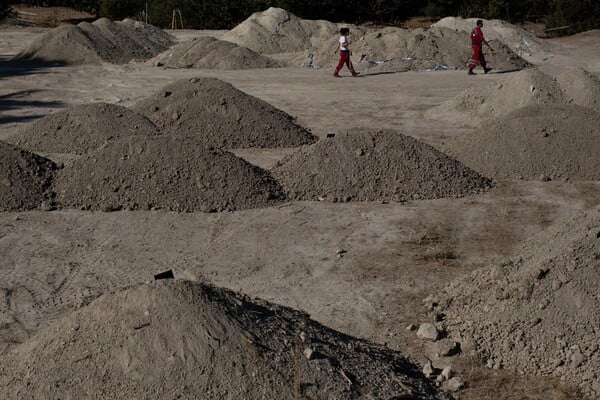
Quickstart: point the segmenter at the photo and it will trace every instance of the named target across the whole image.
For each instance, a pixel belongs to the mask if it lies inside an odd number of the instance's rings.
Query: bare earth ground
[[[293,202],[274,208],[216,214],[151,211],[106,213],[77,211],[0,213],[0,288],[19,288],[1,305],[20,316],[21,328],[14,339],[24,339],[71,309],[103,293],[152,279],[153,274],[172,268],[177,277],[200,279],[308,312],[317,321],[346,333],[389,345],[420,364],[426,360],[422,342],[404,327],[429,319],[421,300],[451,280],[513,254],[514,246],[559,219],[600,204],[600,182],[577,183],[505,181],[483,196],[387,204],[363,203]],[[293,68],[246,71],[167,70],[140,64],[37,68],[26,69],[0,61],[0,139],[6,138],[18,127],[65,106],[101,101],[129,106],[180,77],[214,76],[295,116],[298,122],[322,138],[328,133],[368,128],[396,130],[440,147],[448,140],[472,132],[470,128],[423,119],[423,112],[468,88],[476,90],[507,75],[492,74],[469,77],[464,71],[418,72],[370,75],[334,80],[329,69],[318,70]],[[462,399],[496,398],[501,399],[566,399],[575,396],[569,388],[556,381],[490,370],[464,357],[457,360],[454,367],[471,385],[458,396]],[[556,54],[545,62],[549,65],[578,65],[594,72],[600,71],[598,35],[591,38],[583,35],[555,40]],[[41,28],[0,28],[0,54],[5,59],[45,32]],[[250,162],[268,168],[292,150],[237,150]],[[0,355],[12,344],[0,341]]]

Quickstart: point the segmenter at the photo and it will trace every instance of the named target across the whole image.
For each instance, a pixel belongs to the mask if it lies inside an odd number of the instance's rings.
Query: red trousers
[[[340,51],[340,58],[338,64],[335,69],[335,74],[336,74],[341,70],[344,65],[345,64],[346,64],[348,69],[353,73],[355,72],[352,64],[350,60],[350,52],[348,51]]]
[[[482,45],[472,45],[473,53],[469,61],[468,66],[469,69],[475,68],[477,65],[481,65],[485,70],[486,66],[486,61],[483,53],[483,49]]]

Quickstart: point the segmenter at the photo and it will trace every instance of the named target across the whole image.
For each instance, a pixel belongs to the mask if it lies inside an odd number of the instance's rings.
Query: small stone
[[[304,332],[300,332],[300,335],[299,333],[300,338],[302,341],[303,342],[307,341],[306,340],[306,334]]]
[[[452,366],[448,366],[443,369],[441,374],[440,375],[444,380],[448,380],[452,377],[453,371],[451,367]]]
[[[363,149],[359,149],[355,150],[355,155],[360,157],[360,156],[364,155],[364,153]]]
[[[535,91],[535,87],[532,85],[529,86],[529,91],[532,92],[534,92]]]
[[[309,347],[308,347],[304,349],[303,353],[305,357],[309,360],[311,360],[313,357],[314,359],[314,354],[315,354],[314,350]]]
[[[433,349],[436,354],[441,357],[449,357],[458,354],[460,351],[460,344],[449,338],[444,338],[434,344],[434,348]]]
[[[417,332],[417,337],[423,339],[435,341],[439,339],[440,333],[435,325],[431,323],[425,323],[421,324]]]
[[[170,96],[170,95],[173,93],[169,91],[165,91],[164,94],[164,96],[165,98]]]
[[[335,253],[338,255],[343,254],[345,254],[347,251],[341,248],[337,248]]]
[[[466,386],[466,381],[463,379],[459,377],[454,377],[450,379],[449,379],[447,384],[448,390],[452,392],[456,392],[462,389]]]
[[[431,361],[428,360],[424,367],[422,371],[425,376],[429,378],[430,377],[434,374],[434,369],[432,364]]]
[[[405,330],[408,331],[413,331],[417,329],[416,325],[412,324],[410,324],[406,326]]]
[[[548,176],[544,174],[540,174],[539,179],[540,181],[547,182],[551,180],[552,179]]]
[[[327,133],[326,136],[326,138],[333,138],[335,137],[335,133]]]

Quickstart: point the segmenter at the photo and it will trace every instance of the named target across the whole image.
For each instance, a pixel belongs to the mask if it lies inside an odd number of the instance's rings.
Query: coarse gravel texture
[[[123,106],[105,103],[91,103],[93,104],[78,105],[53,113],[31,123],[9,138],[8,141],[32,151],[48,153],[66,153],[82,155],[94,150],[112,141],[125,136],[136,135],[147,135],[151,136],[159,134],[158,128],[147,118]]]
[[[294,147],[313,143],[317,138],[304,128],[295,123],[291,116],[262,100],[238,90],[230,84],[215,78],[192,78],[179,80],[165,87],[154,95],[142,100],[133,106],[134,110],[146,116],[165,132],[176,135],[193,136],[207,145],[223,148],[276,147]]]
[[[284,197],[279,185],[266,171],[254,166],[226,151],[208,147],[194,138],[183,138],[163,135],[155,137],[132,136],[115,141],[66,165],[56,178],[54,188],[59,206],[70,208],[110,211],[125,209],[132,210],[163,209],[182,212],[202,211],[207,212],[247,209],[278,204]]]
[[[290,198],[302,200],[316,200],[320,198],[332,201],[381,201],[385,200],[400,201],[449,197],[460,197],[484,192],[492,186],[493,182],[430,146],[411,137],[390,131],[377,131],[339,134],[332,138],[324,139],[311,146],[305,146],[279,162],[272,172],[285,188]]]

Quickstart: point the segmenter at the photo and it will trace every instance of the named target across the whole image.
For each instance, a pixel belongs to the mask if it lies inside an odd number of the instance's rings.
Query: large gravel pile
[[[40,60],[58,62],[69,64],[97,64],[103,62],[118,64],[124,64],[133,60],[145,61],[168,49],[174,43],[174,38],[165,32],[151,25],[127,19],[119,22],[114,22],[105,18],[101,18],[92,23],[82,22],[76,26],[66,25],[53,29],[42,37],[34,42],[24,51],[18,55],[16,59],[29,60]]]
[[[577,104],[586,106],[600,112],[600,75],[597,73],[592,73],[582,68],[569,68],[557,74],[556,78],[564,92],[568,101]]]
[[[483,268],[449,285],[437,300],[440,311],[447,315],[446,324],[453,336],[459,338],[465,347],[473,350],[492,368],[513,368],[523,373],[560,377],[578,385],[590,399],[600,398],[600,312],[600,284],[598,278],[600,271],[600,209],[595,209],[584,215],[559,223],[523,245],[520,257],[498,266]]]
[[[164,131],[179,135],[192,135],[206,144],[221,148],[276,147],[293,147],[314,142],[316,138],[308,131],[295,123],[291,116],[262,100],[244,93],[226,82],[213,78],[191,78],[177,81],[167,86],[154,95],[139,102],[134,106],[135,110],[145,115]]]
[[[450,197],[459,197],[482,192],[493,186],[491,181],[431,147],[413,138],[392,132],[366,132],[338,135],[333,138],[321,140],[315,145],[305,147],[285,158],[273,169],[273,174],[283,185],[291,198],[305,200],[315,200],[321,197],[331,201],[366,201],[389,200],[396,201]]]
[[[496,179],[557,180],[600,180],[600,115],[592,109],[574,105],[562,105],[542,106],[537,105],[524,107],[510,113],[492,122],[485,128],[452,143],[449,147],[449,152],[474,170]]]
[[[282,190],[267,172],[223,150],[207,148],[195,138],[184,138],[169,136],[146,137],[131,136],[113,142],[102,148],[86,155],[68,165],[57,175],[54,186],[58,203],[65,207],[97,210],[144,209],[161,208],[180,212],[235,210],[269,206],[283,199]]]
[[[377,71],[439,69],[465,69],[470,54],[469,49],[470,41],[469,32],[442,26],[435,26],[430,29],[420,29],[410,30],[391,27],[380,29],[370,29],[359,26],[345,25],[350,28],[354,62],[368,62],[367,68],[373,68]],[[287,54],[290,63],[319,67],[337,63],[337,57],[334,53],[337,43],[340,25],[321,20],[304,20],[282,9],[270,8],[264,12],[256,13],[227,33],[223,39],[251,49],[262,54]],[[499,38],[493,44],[498,53],[489,56],[490,62],[496,70],[512,70],[525,68],[532,65],[520,57],[514,50]]]
[[[53,113],[28,125],[9,139],[9,141],[29,150],[47,153],[60,153],[85,154],[111,141],[125,136],[136,135],[158,135],[158,129],[149,119],[132,111],[126,107],[104,103],[92,103],[94,104],[79,105]]]
[[[269,68],[276,68],[285,66],[280,62],[259,54],[254,51],[230,42],[219,40],[208,36],[181,43],[160,54],[148,62],[157,65],[162,65],[169,68],[195,68],[221,70],[235,70]]]
[[[187,281],[171,281],[138,286],[116,294],[105,295],[84,308],[64,317],[59,323],[43,331],[8,354],[0,367],[0,394],[3,399],[32,398],[191,398],[214,399],[282,399],[305,398],[324,399],[395,398],[446,399],[402,356],[386,348],[333,331],[309,319],[306,314],[259,300],[254,302],[233,292]]]
[[[0,141],[0,211],[14,211],[35,209],[39,207],[45,202],[50,202],[52,198],[51,192],[49,191],[56,166],[52,161],[34,154],[10,144]]]

